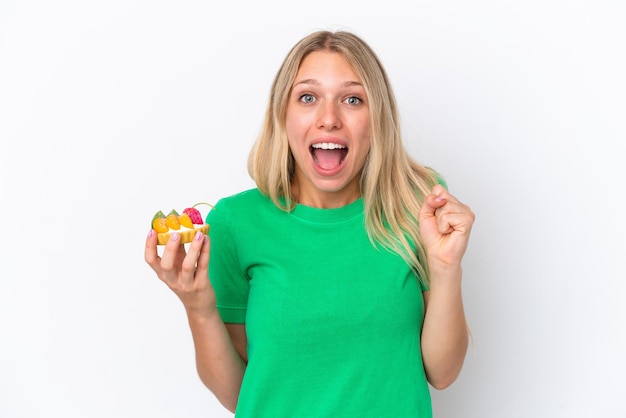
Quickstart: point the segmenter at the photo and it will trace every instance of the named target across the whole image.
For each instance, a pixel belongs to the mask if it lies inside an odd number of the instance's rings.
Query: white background
[[[624,141],[626,137],[626,7],[623,1],[432,1],[367,3],[361,0],[312,2],[274,1],[69,1],[1,0],[0,5],[0,218],[2,223],[0,301],[0,417],[230,417],[196,378],[191,340],[182,305],[143,261],[143,245],[153,213],[215,200],[253,185],[245,170],[246,156],[261,124],[271,80],[289,47],[315,29],[347,28],[365,37],[387,67],[399,101],[408,148],[420,162],[434,167],[447,178],[451,191],[471,206],[478,216],[465,262],[464,296],[474,342],[459,380],[446,391],[432,393],[437,418],[625,417],[626,370],[625,245]]]

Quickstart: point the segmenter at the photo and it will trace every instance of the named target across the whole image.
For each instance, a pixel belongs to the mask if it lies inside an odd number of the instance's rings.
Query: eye
[[[306,93],[307,94],[303,94],[299,97],[299,101],[303,102],[304,103],[311,103],[315,101],[315,97],[313,95]]]
[[[362,103],[362,101],[359,97],[355,96],[350,96],[344,100],[344,102],[350,105],[357,105]]]

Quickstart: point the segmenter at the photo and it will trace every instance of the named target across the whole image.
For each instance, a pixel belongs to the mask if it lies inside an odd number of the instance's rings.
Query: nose
[[[319,113],[318,122],[318,127],[322,129],[331,130],[336,129],[340,129],[342,124],[341,119],[340,110],[338,104],[328,101],[320,105],[318,109]]]

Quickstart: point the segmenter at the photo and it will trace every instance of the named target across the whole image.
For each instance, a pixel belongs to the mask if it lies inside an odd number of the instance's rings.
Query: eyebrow
[[[319,81],[315,79],[304,79],[294,83],[293,87],[295,87],[301,84],[305,84],[320,85]],[[362,83],[361,83],[357,81],[347,81],[342,83],[343,87],[362,86]]]

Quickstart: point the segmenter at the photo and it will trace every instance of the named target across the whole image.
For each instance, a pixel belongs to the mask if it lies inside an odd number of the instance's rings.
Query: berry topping
[[[190,207],[183,210],[183,213],[189,216],[193,224],[200,225],[204,223],[202,216],[198,209],[197,209],[193,207]]]

